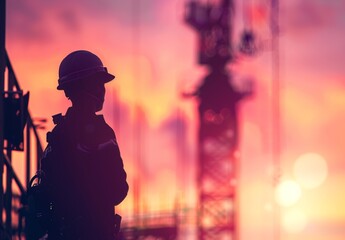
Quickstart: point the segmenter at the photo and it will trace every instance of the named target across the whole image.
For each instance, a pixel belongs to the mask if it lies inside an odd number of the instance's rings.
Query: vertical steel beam
[[[30,175],[31,157],[31,141],[30,134],[31,126],[31,122],[28,118],[27,122],[26,129],[25,141],[26,143],[26,185],[27,189],[29,189]],[[38,164],[37,167],[38,169]]]
[[[5,70],[6,66],[5,53],[5,41],[6,19],[6,0],[0,0],[0,152],[1,150],[0,157],[0,212],[0,216],[2,216],[4,198],[3,189],[3,181],[2,179],[4,166],[4,162],[3,149],[4,144],[3,139],[4,141],[3,131],[4,117],[3,94],[5,82]],[[0,229],[0,231],[0,238],[5,235],[4,234]],[[1,217],[0,218],[0,224],[2,227],[2,217]]]
[[[12,185],[13,173],[7,169],[6,174],[6,188],[5,199],[6,219],[6,228],[7,232],[11,237],[12,235],[12,200],[13,196],[12,189]],[[14,86],[15,88],[13,73],[8,71],[7,84],[7,91],[14,91]],[[6,151],[7,156],[10,164],[12,164],[12,151],[9,147]],[[6,65],[8,66],[7,62],[6,60]]]

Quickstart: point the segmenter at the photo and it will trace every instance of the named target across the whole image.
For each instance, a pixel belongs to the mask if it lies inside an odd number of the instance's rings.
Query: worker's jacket
[[[102,239],[106,240],[113,239],[114,221],[114,206],[122,202],[128,193],[128,185],[126,181],[126,174],[114,132],[105,122],[103,116],[94,114],[86,116],[80,115],[71,107],[64,116],[55,116],[56,125],[52,132],[47,134],[48,145],[41,162],[41,168],[44,174],[43,182],[49,187],[50,198],[52,203],[52,218],[48,233],[49,239]]]

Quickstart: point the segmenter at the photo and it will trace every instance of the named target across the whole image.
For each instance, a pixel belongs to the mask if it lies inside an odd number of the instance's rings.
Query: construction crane
[[[245,97],[251,94],[250,90],[243,92],[236,90],[231,83],[231,74],[226,70],[226,65],[234,60],[234,54],[231,39],[234,4],[233,0],[223,0],[216,3],[212,2],[202,3],[198,1],[190,1],[187,6],[185,21],[198,33],[198,64],[209,67],[209,72],[197,89],[186,96],[196,96],[199,103],[198,166],[197,180],[198,190],[198,211],[197,215],[198,233],[198,240],[238,239],[238,210],[237,191],[238,169],[239,164],[237,110],[238,103]]]

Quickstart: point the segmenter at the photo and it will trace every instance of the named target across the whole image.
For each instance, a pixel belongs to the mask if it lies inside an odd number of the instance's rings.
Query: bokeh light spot
[[[302,231],[303,231],[307,224],[307,219],[305,215],[302,211],[297,210],[293,210],[288,212],[283,215],[282,224],[285,231],[291,233],[298,233]]]
[[[302,155],[295,161],[294,166],[294,175],[297,181],[304,187],[308,189],[312,189],[316,188],[322,184],[326,180],[328,173],[328,168],[327,163],[324,158],[320,155],[315,153],[308,153]]]
[[[286,180],[282,182],[277,186],[275,193],[276,200],[278,204],[285,207],[290,206],[294,204],[300,199],[301,195],[301,189],[298,183],[294,181],[290,180]]]

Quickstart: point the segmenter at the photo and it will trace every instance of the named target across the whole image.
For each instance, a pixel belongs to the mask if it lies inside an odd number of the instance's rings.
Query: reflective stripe
[[[85,153],[90,153],[96,151],[101,151],[105,149],[113,147],[117,147],[118,146],[116,141],[114,140],[116,139],[111,139],[103,143],[101,143],[95,148],[89,147],[85,145],[78,143],[77,145],[77,149]]]

